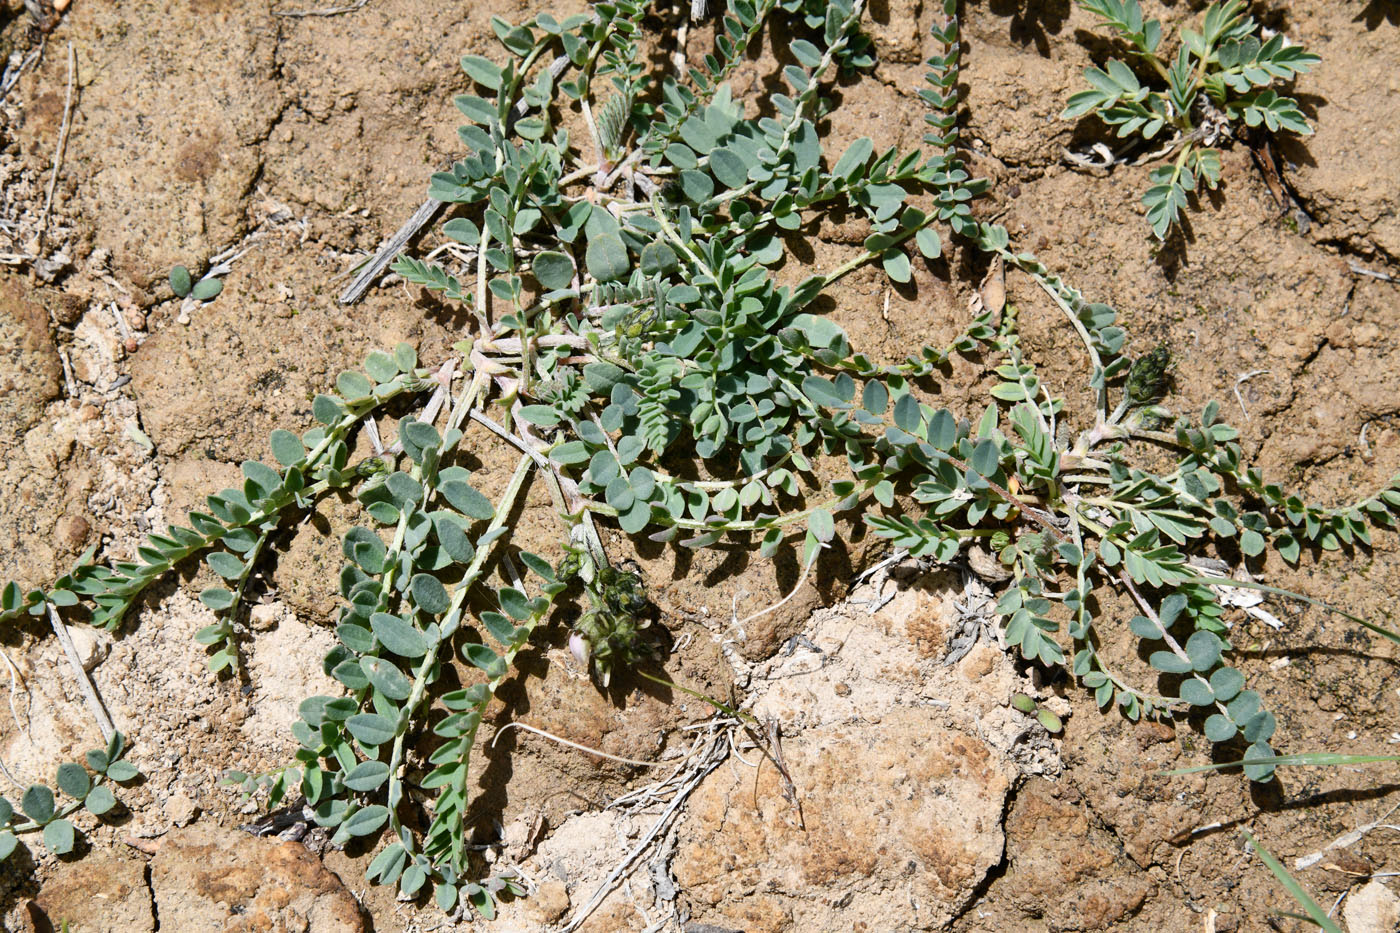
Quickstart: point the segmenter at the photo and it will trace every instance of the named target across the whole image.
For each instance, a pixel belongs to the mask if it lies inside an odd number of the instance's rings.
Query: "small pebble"
[[[55,530],[59,541],[67,548],[77,550],[86,542],[91,531],[90,522],[83,515],[71,515],[60,519]]]
[[[70,627],[69,633],[80,662],[84,670],[90,673],[105,659],[110,649],[102,634],[89,627]]]
[[[249,614],[250,626],[256,631],[267,631],[276,625],[278,613],[278,607],[271,604],[260,604],[252,607]]]
[[[177,827],[181,827],[193,822],[199,811],[197,804],[183,791],[178,791],[164,803],[164,812],[168,820]]]

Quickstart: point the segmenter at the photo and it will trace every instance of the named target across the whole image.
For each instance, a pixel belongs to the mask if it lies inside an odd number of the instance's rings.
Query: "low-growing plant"
[[[1039,724],[1048,732],[1052,734],[1059,734],[1063,728],[1063,724],[1059,716],[1050,710],[1039,706],[1033,697],[1023,693],[1017,693],[1012,696],[1011,701],[1012,707],[1023,713],[1034,716]]]
[[[126,750],[125,737],[116,732],[105,747],[85,752],[85,763],[67,762],[58,766],[54,784],[70,800],[60,803],[53,789],[43,784],[32,784],[23,791],[18,811],[9,800],[0,796],[0,861],[7,859],[19,848],[21,835],[39,832],[48,851],[60,856],[72,853],[81,835],[69,818],[82,808],[98,818],[108,815],[119,805],[111,785],[133,780],[140,776],[136,767],[121,757]]]
[[[730,0],[711,53],[682,80],[648,70],[641,0],[615,0],[561,21],[543,13],[520,25],[492,19],[504,58],[465,57],[461,64],[480,92],[457,97],[468,155],[431,179],[431,196],[448,204],[446,265],[402,255],[393,269],[404,280],[464,304],[476,325],[447,359],[423,367],[410,346],[373,354],[312,404],[316,428],[271,434],[272,463],[244,462],[244,480],[111,567],[84,562],[50,589],[0,591],[5,616],[86,602],[95,624],[116,627],[149,583],[196,555],[227,582],[200,595],[222,621],[199,637],[226,646],[269,535],[334,490],[354,493],[365,521],[344,534],[336,646],[322,664],[345,692],[303,702],[294,764],[266,775],[230,775],[249,791],[265,786],[272,804],[300,794],[336,844],[387,836],[367,875],[452,910],[464,901],[489,918],[502,894],[523,892],[526,880],[477,861],[467,814],[474,797],[470,761],[492,700],[538,629],[572,616],[571,647],[604,684],[654,653],[644,579],[601,545],[599,523],[678,548],[753,547],[764,558],[793,547],[806,576],[849,516],[912,556],[949,563],[974,545],[994,552],[1011,577],[997,604],[1005,639],[1031,662],[1064,669],[1123,716],[1196,719],[1213,742],[1243,742],[1251,759],[1270,759],[1275,721],[1235,667],[1217,587],[1240,585],[1192,562],[1207,550],[1254,559],[1271,547],[1288,560],[1369,540],[1370,525],[1390,525],[1400,491],[1391,486],[1351,507],[1307,506],[1245,465],[1236,434],[1211,403],[1199,416],[1176,418],[1163,407],[1171,355],[1159,346],[1133,356],[1112,307],[1089,301],[971,209],[986,183],[972,178],[957,154],[958,31],[955,0],[941,2],[922,100],[928,105],[923,149],[880,148],[870,137],[827,152],[819,127],[835,105],[823,92],[840,72],[868,63],[860,0]],[[947,237],[1028,277],[1049,296],[1083,347],[1086,416],[1073,416],[1022,348],[1015,305],[980,307],[947,347],[925,347],[895,363],[870,360],[813,303],[852,270],[877,263],[894,283],[910,283],[916,263],[941,264]],[[725,81],[772,16],[794,12],[786,86],[757,108],[733,100]],[[785,286],[774,280],[794,241],[830,210],[864,219],[868,235],[845,261]],[[546,485],[560,522],[557,562],[510,547],[512,511],[529,481]],[[984,361],[999,378],[984,404],[963,412],[940,406],[927,388],[954,355]],[[514,451],[516,470],[494,501],[480,492],[458,455],[467,431]],[[1126,628],[1149,648],[1154,685],[1134,684],[1129,658],[1106,657],[1101,634],[1124,623],[1095,611],[1123,598],[1138,608]],[[393,411],[401,415],[393,444],[353,462],[351,432]],[[1244,41],[1237,17],[1210,46]],[[1158,470],[1145,445],[1172,451],[1172,463]],[[237,654],[221,646],[214,665],[231,666]],[[1250,765],[1248,776],[1267,781],[1273,768]]]
[[[190,297],[195,300],[205,302],[210,301],[222,292],[224,282],[212,270],[196,281],[185,265],[175,265],[169,274],[168,280],[173,293],[180,298]]]
[[[1079,6],[1096,15],[1127,44],[1132,61],[1145,66],[1149,74],[1146,85],[1140,73],[1121,59],[1109,59],[1104,68],[1090,67],[1083,74],[1093,89],[1073,94],[1062,116],[1068,120],[1093,112],[1122,138],[1137,135],[1147,142],[1161,138],[1168,144],[1156,157],[1174,159],[1150,172],[1152,185],[1142,198],[1153,233],[1162,240],[1177,222],[1191,192],[1219,186],[1221,166],[1218,144],[1230,138],[1241,119],[1248,128],[1262,126],[1271,132],[1285,130],[1304,135],[1313,133],[1296,100],[1279,94],[1273,86],[1307,71],[1321,59],[1288,41],[1280,32],[1261,40],[1259,25],[1248,15],[1245,0],[1224,0],[1206,7],[1200,33],[1183,26],[1174,55],[1164,48],[1161,21],[1144,18],[1138,0],[1078,0]]]

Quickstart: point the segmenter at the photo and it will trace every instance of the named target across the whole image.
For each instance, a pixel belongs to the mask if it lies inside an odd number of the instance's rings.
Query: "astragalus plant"
[[[822,145],[831,83],[870,64],[860,2],[730,2],[709,55],[682,79],[650,70],[643,3],[621,0],[561,21],[543,13],[520,25],[492,20],[503,54],[462,59],[477,92],[457,97],[465,156],[431,180],[430,194],[448,205],[441,262],[400,256],[397,275],[465,306],[470,323],[452,357],[425,366],[408,346],[374,354],[314,402],[315,428],[271,435],[272,463],[245,462],[243,488],[219,491],[182,526],[150,538],[130,562],[82,565],[50,591],[5,590],[6,613],[86,602],[95,624],[117,626],[146,584],[197,554],[227,583],[201,595],[231,625],[269,536],[332,491],[354,491],[364,519],[344,535],[336,645],[323,664],[345,691],[304,702],[294,766],[239,782],[270,785],[272,802],[301,794],[337,843],[385,836],[368,876],[453,909],[463,899],[489,917],[502,891],[521,892],[524,880],[479,863],[465,819],[476,789],[470,764],[489,705],[536,631],[570,617],[573,647],[604,685],[653,651],[644,579],[601,545],[599,524],[681,548],[750,547],[766,557],[792,547],[809,569],[847,521],[863,521],[899,549],[938,562],[956,561],[971,543],[995,552],[1010,577],[998,604],[1006,640],[1033,662],[1069,669],[1104,705],[1134,717],[1199,717],[1209,738],[1267,754],[1275,723],[1235,668],[1216,586],[1230,584],[1191,561],[1215,547],[1249,556],[1345,546],[1391,520],[1394,488],[1342,510],[1306,506],[1243,465],[1235,434],[1214,407],[1177,421],[1161,407],[1170,357],[1160,347],[1133,354],[1111,307],[1089,301],[973,213],[983,183],[971,178],[957,154],[958,35],[954,0],[943,0],[928,62],[924,148],[901,151],[862,137],[838,153]],[[938,262],[950,238],[1039,282],[1082,343],[1089,418],[1071,419],[1021,347],[1015,307],[982,306],[949,347],[927,347],[892,365],[869,360],[814,304],[839,278],[868,263],[906,284],[916,263]],[[787,89],[762,101],[735,101],[725,81],[775,16],[789,16],[791,63],[780,70]],[[831,210],[864,218],[866,239],[844,262],[780,287],[774,267],[801,268],[790,248]],[[511,512],[527,482],[548,487],[559,519],[557,562],[512,548]],[[956,353],[984,362],[1000,379],[976,410],[951,411],[919,388]],[[505,444],[518,458],[512,479],[495,501],[478,492],[458,453],[469,444]],[[1157,683],[1138,686],[1099,646],[1104,626],[1125,627],[1151,646]],[[403,413],[391,445],[355,462],[351,434],[388,411]],[[1138,606],[1133,618],[1093,617],[1093,594],[1113,589]],[[1146,468],[1145,443],[1176,453],[1165,473]]]

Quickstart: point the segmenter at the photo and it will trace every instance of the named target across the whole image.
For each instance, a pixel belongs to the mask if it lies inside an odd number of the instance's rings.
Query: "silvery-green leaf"
[[[430,575],[421,573],[414,576],[410,582],[409,591],[413,598],[414,603],[422,610],[434,615],[438,615],[447,611],[450,606],[450,599],[446,590],[440,581]]]
[[[394,360],[389,354],[377,350],[370,352],[365,361],[365,369],[372,379],[379,383],[388,383],[398,376],[398,369]]]
[[[1209,679],[1211,687],[1217,700],[1224,702],[1230,702],[1243,688],[1245,681],[1244,675],[1238,670],[1228,667],[1223,667],[1213,673]]]
[[[365,745],[378,747],[394,739],[396,732],[393,722],[384,716],[372,713],[361,713],[346,719],[346,728],[355,739]]]
[[[202,591],[199,597],[200,601],[209,608],[218,611],[225,610],[233,606],[234,594],[228,590],[218,587],[212,587]]]
[[[376,639],[389,651],[402,657],[417,658],[427,653],[429,645],[422,632],[399,616],[377,612],[370,617],[371,628]]]
[[[290,466],[302,460],[306,454],[306,450],[300,438],[292,432],[281,429],[272,430],[269,440],[271,450],[275,459],[284,466]]]
[[[481,520],[493,518],[495,514],[495,508],[486,497],[463,481],[443,482],[439,487],[439,492],[449,504],[467,517]]]
[[[57,770],[56,781],[58,788],[66,794],[77,799],[81,799],[85,797],[91,787],[91,780],[86,770],[82,765],[72,762],[68,762],[60,765]]]
[[[99,785],[91,789],[87,794],[84,800],[84,805],[88,811],[98,816],[104,815],[112,810],[116,804],[116,798],[110,789],[104,785]]]
[[[45,845],[50,851],[57,855],[66,855],[73,850],[75,843],[75,827],[66,819],[57,819],[45,825],[43,831],[43,837]]]
[[[206,556],[206,562],[214,572],[225,579],[236,580],[241,576],[246,568],[245,564],[228,552],[222,551],[214,551]]]
[[[1237,727],[1224,715],[1217,713],[1207,718],[1204,724],[1204,732],[1207,738],[1214,742],[1219,743],[1228,741],[1236,735]]]
[[[586,249],[585,261],[589,273],[600,282],[609,282],[624,278],[630,270],[630,262],[626,247],[618,235],[610,233],[604,233],[591,238]]]
[[[376,832],[387,822],[389,814],[387,808],[382,805],[372,805],[358,810],[345,819],[343,825],[349,835],[358,837],[367,836]]]
[[[572,283],[575,272],[572,260],[565,254],[558,251],[547,250],[536,255],[532,262],[532,272],[541,285],[548,290],[567,289]]]
[[[1149,658],[1149,664],[1155,669],[1166,673],[1179,674],[1187,673],[1193,668],[1189,661],[1180,658],[1175,654],[1169,651],[1158,651],[1152,653]]]
[[[223,289],[223,281],[217,278],[207,277],[194,284],[189,296],[200,301],[208,301],[218,296]]]
[[[1212,706],[1216,698],[1210,688],[1205,682],[1192,678],[1183,681],[1180,688],[1180,696],[1182,700],[1194,706]]]
[[[1196,631],[1187,641],[1184,647],[1186,653],[1191,660],[1192,667],[1197,671],[1203,671],[1211,669],[1219,662],[1223,646],[1218,636],[1206,631]]]
[[[169,284],[177,297],[184,298],[190,294],[192,287],[192,278],[187,268],[182,265],[175,265],[169,275]]]
[[[355,791],[363,793],[367,793],[377,790],[387,779],[389,775],[389,766],[381,761],[363,761],[346,773],[343,780],[346,786]]]
[[[373,391],[373,387],[370,381],[364,374],[353,371],[342,372],[337,378],[336,383],[337,390],[348,399],[362,398],[371,395]]]
[[[52,791],[45,786],[36,784],[28,787],[21,798],[21,809],[23,813],[36,823],[44,823],[51,819],[54,813],[54,799]]]
[[[469,662],[486,673],[488,677],[494,679],[503,675],[506,669],[504,660],[491,649],[484,645],[476,643],[469,643],[463,647],[463,653]]]

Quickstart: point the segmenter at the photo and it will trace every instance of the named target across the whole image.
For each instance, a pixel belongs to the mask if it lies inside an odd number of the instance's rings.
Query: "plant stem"
[[[401,839],[401,825],[396,809],[402,798],[402,776],[404,743],[414,719],[414,714],[422,701],[432,673],[440,661],[439,652],[442,645],[451,645],[452,637],[460,625],[461,607],[471,587],[479,576],[486,559],[495,549],[496,537],[490,546],[478,548],[464,575],[454,589],[441,631],[441,639],[435,648],[427,652],[415,672],[410,694],[400,711],[391,753],[387,801],[391,833]],[[515,501],[533,464],[532,458],[527,455],[521,458],[497,506],[495,513],[485,535],[502,527],[514,507]]]

